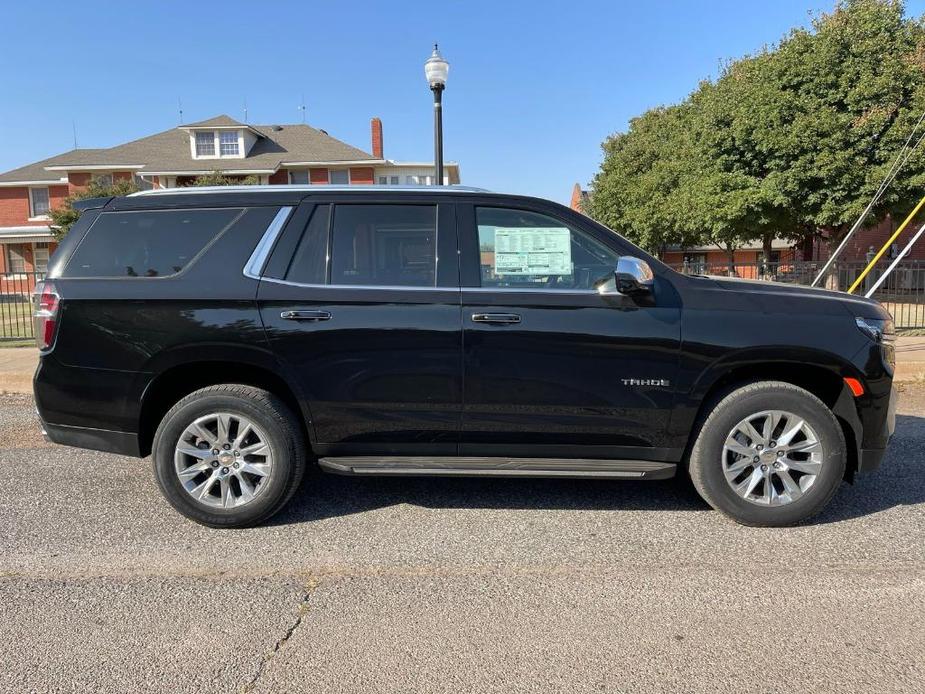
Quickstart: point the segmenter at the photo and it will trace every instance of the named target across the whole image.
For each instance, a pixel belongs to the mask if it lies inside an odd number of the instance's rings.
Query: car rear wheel
[[[176,510],[194,521],[212,527],[244,527],[260,523],[274,514],[289,500],[301,481],[305,468],[305,450],[303,437],[295,415],[282,401],[267,391],[250,386],[229,384],[213,386],[196,391],[180,400],[164,417],[156,433],[153,445],[153,461],[156,480],[166,498]]]
[[[733,391],[721,399],[706,419],[691,452],[689,469],[692,480],[698,492],[710,505],[740,523],[758,526],[784,526],[802,522],[819,512],[836,492],[844,476],[846,463],[846,446],[843,432],[833,413],[822,401],[807,391],[790,383],[766,381],[749,384]]]

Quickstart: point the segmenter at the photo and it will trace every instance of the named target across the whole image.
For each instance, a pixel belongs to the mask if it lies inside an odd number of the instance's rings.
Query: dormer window
[[[239,136],[238,131],[220,131],[220,152],[221,156],[239,156]]]
[[[195,144],[197,157],[204,157],[215,156],[215,133],[212,131],[200,131],[195,133]]]

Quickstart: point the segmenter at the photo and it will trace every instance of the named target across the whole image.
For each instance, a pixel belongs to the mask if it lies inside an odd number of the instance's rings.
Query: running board
[[[632,460],[544,458],[478,457],[372,456],[352,456],[348,457],[322,457],[318,462],[323,469],[336,474],[362,476],[478,476],[647,479],[666,479],[675,476],[676,464],[663,462]]]

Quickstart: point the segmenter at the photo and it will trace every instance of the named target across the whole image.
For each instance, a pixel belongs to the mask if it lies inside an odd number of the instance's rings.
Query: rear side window
[[[237,208],[199,209],[111,212],[100,215],[74,253],[63,274],[64,277],[122,278],[163,277],[179,273],[201,251],[243,212]]]
[[[335,206],[331,258],[331,285],[408,286],[435,287],[436,267],[436,227],[437,209],[435,205],[359,205],[345,204]]]

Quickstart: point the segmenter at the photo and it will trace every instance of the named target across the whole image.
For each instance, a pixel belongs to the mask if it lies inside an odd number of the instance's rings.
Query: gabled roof
[[[142,173],[179,173],[217,170],[222,171],[275,171],[284,162],[380,162],[369,153],[345,143],[322,131],[303,124],[253,126],[241,124],[227,116],[223,115],[196,124],[177,127],[110,148],[96,149],[77,149],[1,174],[0,182],[25,181],[58,181],[64,174],[60,171],[47,171],[44,167],[80,167],[124,165]],[[260,135],[245,158],[192,159],[190,149],[189,133],[182,129],[200,125],[218,127],[224,124],[237,125],[251,129]]]
[[[225,114],[221,114],[221,115],[199,122],[188,124],[183,124],[183,127],[193,128],[206,127],[214,127],[235,126],[248,127],[244,124],[239,122]]]

